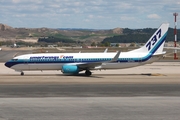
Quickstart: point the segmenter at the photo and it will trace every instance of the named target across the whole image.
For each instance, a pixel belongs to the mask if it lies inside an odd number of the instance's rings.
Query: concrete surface
[[[152,64],[133,68],[118,70],[95,71],[91,77],[85,77],[84,75],[74,76],[65,76],[59,71],[29,72],[25,72],[25,76],[20,76],[20,74],[4,66],[4,63],[0,63],[0,120],[180,120],[180,113],[179,115],[180,108],[180,62],[157,62]]]
[[[180,115],[179,113],[180,109],[180,97],[97,97],[93,98],[79,97],[68,97],[58,98],[51,98],[0,98],[0,120],[180,120]]]

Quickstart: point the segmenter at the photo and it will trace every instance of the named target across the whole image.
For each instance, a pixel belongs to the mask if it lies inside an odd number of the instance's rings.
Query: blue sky
[[[180,28],[180,0],[0,0],[0,23],[6,24],[15,27],[37,28],[41,27],[56,28],[78,28],[101,29],[112,29],[117,27],[124,28],[129,28],[133,29],[140,28],[155,28],[159,27],[161,23],[166,22],[170,22],[170,27],[174,28],[174,20],[173,13],[175,12],[179,13],[177,20],[179,24],[178,28]]]

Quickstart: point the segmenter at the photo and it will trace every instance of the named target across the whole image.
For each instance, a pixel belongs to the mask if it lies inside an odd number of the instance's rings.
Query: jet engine
[[[61,70],[63,74],[78,74],[79,73],[79,69],[78,66],[74,65],[63,65],[62,68],[62,70]]]

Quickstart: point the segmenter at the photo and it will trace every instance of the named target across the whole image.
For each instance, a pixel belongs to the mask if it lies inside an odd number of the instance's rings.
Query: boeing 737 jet
[[[31,71],[56,70],[60,70],[65,74],[77,75],[79,72],[84,71],[87,76],[89,76],[92,74],[91,70],[112,69],[121,69],[139,66],[142,65],[151,63],[158,60],[163,57],[163,55],[167,52],[163,52],[163,49],[169,26],[169,24],[164,22],[150,38],[145,45],[140,48],[131,51],[125,52],[119,52],[121,51],[115,52],[93,53],[49,53],[29,54],[21,55],[14,58],[5,63],[5,66],[15,70],[21,72],[21,75],[24,75],[24,71]]]

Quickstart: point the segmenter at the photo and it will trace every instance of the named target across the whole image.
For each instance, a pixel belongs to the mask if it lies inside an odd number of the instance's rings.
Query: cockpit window
[[[19,59],[12,59],[12,61],[17,61]]]

